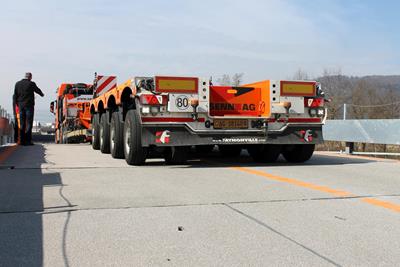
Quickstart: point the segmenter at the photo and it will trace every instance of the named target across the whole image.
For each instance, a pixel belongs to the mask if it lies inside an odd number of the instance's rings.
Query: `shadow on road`
[[[15,169],[7,168],[0,169],[0,266],[43,266],[43,228],[42,213],[44,209],[43,196],[43,188],[49,186],[61,186],[61,179],[59,173],[42,173],[40,167],[42,163],[45,163],[45,150],[42,144],[29,147],[19,147],[17,150],[3,165],[15,167]],[[29,161],[29,169],[24,168],[24,161]]]
[[[34,132],[32,136],[33,142],[42,143],[54,143],[55,137],[55,135],[53,134],[36,134]]]
[[[252,158],[245,152],[242,152],[241,156],[237,157],[224,157],[215,151],[207,155],[199,155],[192,154],[186,165],[176,166],[176,168],[199,168],[222,167],[272,167],[295,166],[325,166],[355,164],[363,164],[375,162],[377,161],[373,159],[367,159],[346,157],[342,157],[334,155],[323,155],[316,153],[309,161],[302,163],[288,163],[281,155],[275,163],[262,163],[254,162]],[[144,166],[162,166],[166,164],[161,158],[159,161],[151,160],[153,161],[148,160]]]

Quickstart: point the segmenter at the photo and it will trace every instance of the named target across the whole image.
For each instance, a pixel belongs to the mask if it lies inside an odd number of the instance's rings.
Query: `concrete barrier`
[[[346,142],[346,153],[353,153],[354,143],[366,143],[377,144],[396,145],[400,145],[400,119],[371,119],[369,120],[327,120],[325,125],[323,127],[323,132],[324,140],[329,141],[339,141]]]

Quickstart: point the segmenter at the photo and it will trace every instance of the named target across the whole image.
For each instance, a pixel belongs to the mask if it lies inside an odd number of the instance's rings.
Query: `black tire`
[[[109,117],[109,113],[108,111],[104,113],[102,113],[100,120],[100,133],[99,131],[100,150],[102,153],[106,153],[106,154],[110,153],[110,128]]]
[[[218,147],[220,152],[222,156],[227,157],[236,157],[240,156],[240,154],[242,150],[242,146],[240,145],[219,145]]]
[[[60,129],[57,129],[55,133],[55,143],[57,144],[61,144]]]
[[[59,132],[57,128],[55,131],[54,143],[57,144],[59,143],[59,139],[58,141],[59,137]],[[18,141],[19,140],[15,139],[15,137],[14,135],[14,140],[16,140],[15,142],[17,143]]]
[[[113,158],[124,158],[123,134],[123,124],[120,119],[119,116],[118,112],[113,112],[111,117],[110,130],[110,151]]]
[[[310,159],[312,156],[315,149],[315,145],[313,144],[306,144],[302,145],[289,145],[285,146],[282,152],[283,157],[289,162],[294,163],[301,163],[306,161]]]
[[[123,139],[124,150],[124,154],[126,162],[130,165],[143,165],[146,159],[147,155],[147,149],[142,146],[141,137],[141,123],[140,118],[136,110],[129,110],[126,115],[124,126]]]
[[[66,144],[66,142],[67,144],[66,139],[64,135],[64,130],[63,128],[65,127],[61,126],[60,131],[60,140],[61,144]]]
[[[183,146],[178,146],[176,147],[169,147],[164,151],[164,155],[165,161],[168,165],[174,165],[183,164],[187,162],[188,155],[190,148],[191,147]]]
[[[281,145],[265,144],[267,145],[250,145],[247,149],[250,155],[253,159],[255,162],[266,163],[271,163],[276,162],[280,154],[282,149]]]
[[[101,116],[97,113],[93,115],[92,120],[92,148],[96,150],[99,150],[100,148],[100,142],[99,138],[100,138],[99,132],[100,130],[100,126],[99,121],[100,123],[99,116]]]

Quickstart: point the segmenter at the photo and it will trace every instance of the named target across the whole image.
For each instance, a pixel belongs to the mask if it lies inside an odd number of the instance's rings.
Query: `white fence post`
[[[343,108],[344,109],[343,112],[343,120],[346,120],[346,115],[348,114],[346,114],[347,112],[347,108],[346,103],[344,103]]]

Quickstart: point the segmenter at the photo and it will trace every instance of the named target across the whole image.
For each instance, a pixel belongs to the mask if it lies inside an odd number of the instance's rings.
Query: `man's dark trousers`
[[[32,131],[33,123],[34,111],[34,107],[24,107],[20,105],[19,104],[20,124],[20,140],[21,144],[28,144],[32,143]]]

